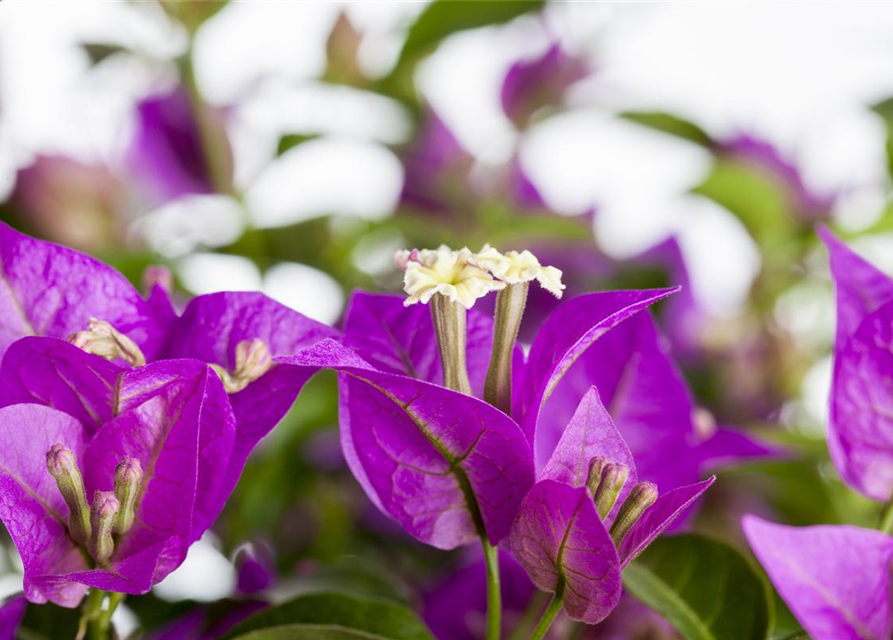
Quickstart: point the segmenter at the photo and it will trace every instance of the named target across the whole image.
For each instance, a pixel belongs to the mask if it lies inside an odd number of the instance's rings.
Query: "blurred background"
[[[685,289],[657,311],[670,348],[692,386],[704,430],[727,424],[785,449],[785,455],[727,469],[695,526],[735,541],[739,513],[758,510],[795,524],[871,522],[875,511],[840,484],[825,454],[824,426],[834,320],[833,293],[814,225],[827,224],[865,256],[893,270],[893,211],[890,207],[893,137],[893,5],[726,3],[442,2],[5,1],[0,9],[0,219],[33,235],[84,250],[114,265],[139,285],[146,265],[169,266],[178,298],[221,290],[259,290],[311,317],[336,325],[353,288],[399,291],[400,277],[391,260],[395,249],[440,245],[533,249],[543,262],[563,268],[569,293],[681,283]],[[215,532],[194,548],[186,565],[159,587],[149,616],[136,603],[119,615],[165,621],[166,600],[213,600],[234,593],[241,557],[274,567],[281,580],[336,579],[344,556],[374,557],[409,583],[435,583],[446,565],[462,559],[414,545],[374,511],[344,467],[338,447],[335,378],[321,374],[307,387],[287,420],[257,451]],[[527,337],[556,303],[535,297],[523,329]],[[21,588],[13,552],[8,549],[0,596]]]

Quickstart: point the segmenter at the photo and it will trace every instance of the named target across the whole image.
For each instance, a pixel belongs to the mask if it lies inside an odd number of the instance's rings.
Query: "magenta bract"
[[[884,533],[851,526],[817,526],[798,528],[775,524],[747,515],[743,521],[744,531],[751,546],[779,592],[813,640],[881,640],[890,637],[893,630],[891,614],[891,562],[893,558],[893,538]]]

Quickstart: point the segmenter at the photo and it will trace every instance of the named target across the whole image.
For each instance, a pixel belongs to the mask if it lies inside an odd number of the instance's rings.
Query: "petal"
[[[886,640],[893,631],[891,620],[891,560],[893,556],[893,538],[883,533],[850,526],[817,526],[798,528],[779,525],[764,521],[754,516],[745,516],[743,523],[744,532],[755,553],[782,597],[813,640]]]
[[[698,453],[701,459],[701,471],[710,470],[732,465],[748,460],[752,460],[760,458],[782,458],[788,456],[792,453],[783,448],[765,442],[743,430],[720,427],[705,440],[698,445]]]
[[[91,433],[113,417],[116,410],[118,379],[124,369],[98,356],[92,355],[66,342],[54,338],[26,337],[12,344],[4,355],[0,369],[0,406],[25,402],[36,403],[56,408],[79,420]]]
[[[844,480],[855,489],[876,500],[887,501],[893,492],[893,376],[893,301],[884,305],[866,317],[843,349],[836,351],[831,393],[829,424],[829,448],[834,463]]]
[[[38,335],[62,338],[86,328],[91,316],[106,321],[136,342],[149,360],[154,359],[163,345],[165,330],[164,322],[156,318],[153,309],[123,275],[93,258],[67,248],[27,237],[0,222],[0,356],[18,337]]]
[[[835,348],[842,348],[848,338],[854,334],[864,317],[878,309],[883,304],[893,299],[893,280],[854,252],[836,237],[827,227],[818,226],[817,233],[828,248],[831,273],[835,283],[837,303],[837,322]]]
[[[28,603],[26,599],[23,595],[19,594],[11,597],[0,607],[0,640],[15,640],[19,625],[25,613]]]
[[[715,476],[704,481],[687,486],[680,487],[658,497],[657,501],[645,512],[623,539],[618,551],[624,568],[679,517],[715,482]]]
[[[574,487],[585,486],[591,459],[599,455],[610,461],[622,463],[630,468],[630,475],[623,493],[617,500],[620,505],[629,490],[636,482],[636,469],[633,456],[601,401],[596,387],[591,387],[581,401],[539,477],[565,483]]]
[[[51,601],[62,606],[73,607],[80,603],[86,589],[66,581],[46,586],[35,578],[44,574],[58,574],[85,568],[84,558],[67,535],[68,508],[55,482],[46,469],[46,452],[54,443],[63,443],[81,460],[85,445],[83,428],[79,422],[63,413],[50,408],[37,405],[21,404],[0,409],[0,482],[0,515],[22,559],[25,573],[24,584],[25,594],[29,601],[40,604]]]
[[[148,593],[154,584],[162,580],[168,573],[167,568],[178,556],[183,546],[177,538],[171,538],[153,544],[122,560],[114,562],[110,570],[97,569],[70,573],[57,578],[79,583],[98,589],[137,595]]]
[[[352,297],[345,317],[344,330],[344,343],[380,371],[400,374],[435,384],[442,384],[442,368],[430,309],[420,305],[404,307],[403,296],[357,292]],[[493,318],[472,308],[467,315],[466,362],[471,384],[476,396],[481,397],[492,348]],[[517,359],[523,356],[518,348]]]
[[[235,437],[235,421],[225,392],[217,375],[203,363],[189,360],[168,360],[126,372],[121,383],[121,397],[143,390],[148,379],[158,387],[149,399],[127,409],[100,429],[89,444],[85,454],[85,482],[88,492],[96,490],[112,490],[115,466],[124,455],[140,459],[144,472],[143,487],[134,527],[123,540],[113,559],[125,559],[157,544],[176,537],[182,544],[156,572],[163,577],[182,562],[187,549],[216,519],[234,483],[226,476]]]
[[[450,549],[478,539],[480,524],[493,544],[507,535],[519,503],[533,483],[532,457],[527,442],[515,422],[486,403],[466,395],[403,376],[376,371],[349,350],[330,340],[288,360],[295,364],[323,366],[339,370],[348,393],[344,404],[341,425],[348,462],[370,499],[398,521],[411,536],[439,548]]]
[[[639,478],[657,483],[661,487],[675,487],[699,480],[700,455],[696,447],[698,439],[693,420],[694,406],[691,394],[681,374],[669,356],[666,344],[649,315],[641,313],[624,321],[589,347],[569,369],[546,404],[538,422],[535,446],[538,466],[549,457],[582,396],[594,385],[618,429],[634,456]]]
[[[561,583],[565,582],[564,601],[565,612],[573,619],[591,624],[599,623],[617,606],[621,593],[621,573],[619,559],[610,535],[598,515],[591,497],[585,488],[575,488],[549,479],[537,483],[524,499],[512,528],[509,544],[513,555],[525,568],[536,586],[542,590],[554,592]]]
[[[226,292],[200,296],[192,300],[175,326],[165,356],[173,358],[194,358],[205,362],[218,364],[230,370],[235,366],[235,347],[243,340],[260,339],[266,343],[277,362],[283,357],[295,354],[325,338],[337,338],[338,332],[291,309],[260,293]],[[257,444],[282,418],[290,408],[304,384],[319,368],[274,366],[269,372],[240,392],[229,397],[238,425],[238,430],[229,468],[225,475],[227,486],[221,490],[227,495],[232,491],[249,454]]]
[[[516,405],[514,411],[528,439],[532,442],[538,418],[544,405],[568,370],[594,343],[612,328],[644,309],[651,304],[673,293],[674,289],[661,290],[603,292],[579,296],[564,303],[547,319],[532,344],[523,381],[516,385]],[[562,428],[570,417],[569,412],[561,424]]]

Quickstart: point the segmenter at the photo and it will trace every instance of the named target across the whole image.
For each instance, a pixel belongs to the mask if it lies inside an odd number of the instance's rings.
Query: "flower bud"
[[[68,342],[87,352],[104,358],[110,361],[120,358],[136,367],[146,365],[146,360],[138,345],[125,335],[116,330],[110,323],[90,317],[88,330],[72,334],[68,338]]]
[[[143,471],[139,460],[125,455],[116,467],[115,476],[115,496],[121,505],[114,523],[113,532],[119,535],[124,534],[132,528],[135,518],[135,513],[143,476]]]
[[[273,366],[272,354],[266,343],[260,339],[242,340],[237,345],[235,351],[236,366],[234,371],[230,372],[219,365],[211,365],[212,369],[219,375],[228,394],[236,393],[244,389],[251,383],[263,376]]]
[[[603,519],[609,514],[617,501],[618,497],[630,475],[630,470],[628,466],[621,463],[608,461],[602,457],[597,457],[592,460],[587,485],[592,493],[599,516]]]
[[[114,541],[112,536],[114,524],[121,505],[113,492],[103,491],[95,491],[90,512],[90,518],[92,529],[88,547],[88,551],[99,566],[105,566],[114,552]]]
[[[80,545],[86,545],[90,539],[91,531],[90,511],[87,504],[85,490],[81,474],[78,467],[75,455],[60,443],[55,443],[46,454],[47,471],[55,478],[59,489],[69,509],[69,522],[68,527],[69,535],[74,542]]]
[[[646,510],[654,504],[658,497],[658,487],[652,482],[641,482],[636,485],[622,505],[612,526],[610,532],[615,544],[619,545],[625,536]]]

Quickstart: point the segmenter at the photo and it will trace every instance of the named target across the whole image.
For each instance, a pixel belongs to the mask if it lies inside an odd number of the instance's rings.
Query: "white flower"
[[[480,252],[473,256],[473,262],[489,272],[496,278],[508,284],[515,284],[537,280],[542,287],[560,299],[565,286],[561,281],[562,271],[554,267],[541,265],[536,256],[528,250],[507,252],[504,254],[486,244]]]
[[[492,291],[504,288],[506,284],[496,279],[486,270],[471,261],[473,254],[467,247],[457,251],[442,246],[434,251],[428,249],[398,252],[395,256],[395,261],[400,268],[404,270],[404,290],[409,296],[403,303],[407,306],[420,302],[428,303],[434,294],[441,294],[469,309],[473,306],[476,300]]]

